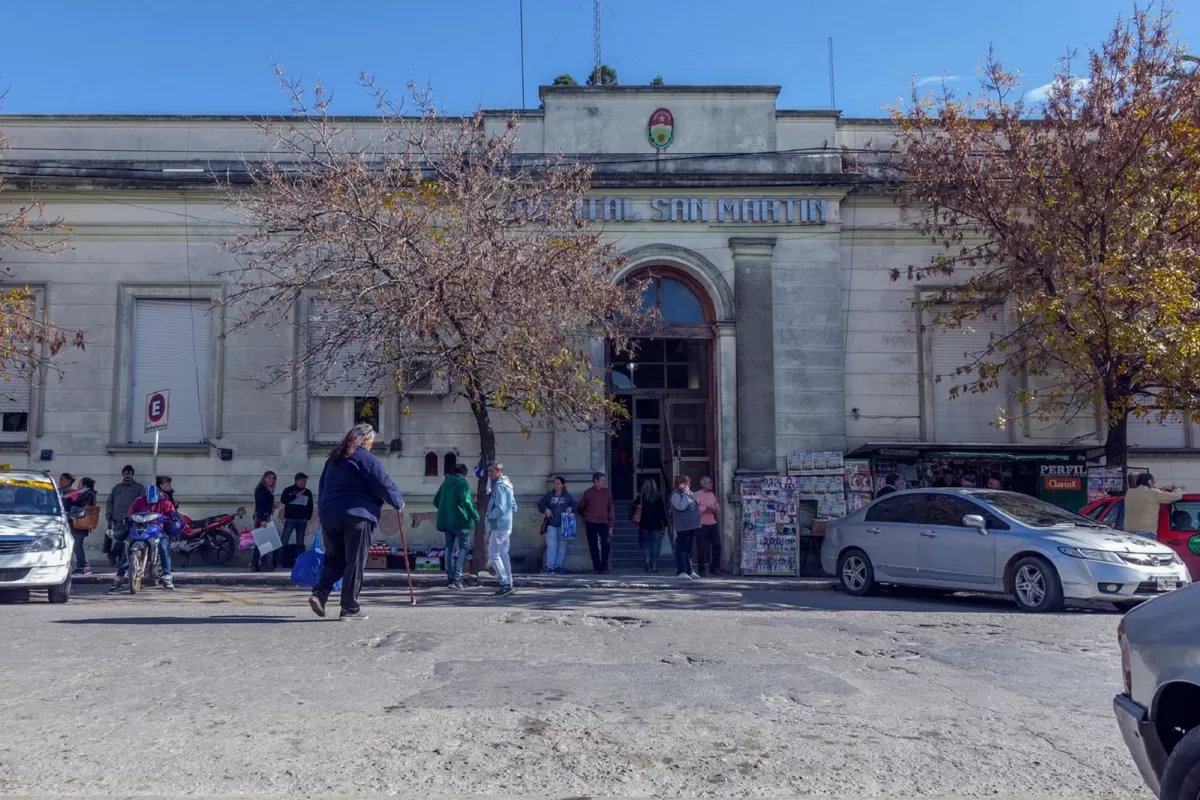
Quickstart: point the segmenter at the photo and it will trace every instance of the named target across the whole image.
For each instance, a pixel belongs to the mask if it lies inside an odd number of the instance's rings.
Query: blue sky
[[[372,113],[371,105],[355,84],[364,69],[398,92],[410,77],[433,85],[446,112],[521,107],[518,0],[481,0],[316,2],[312,0],[113,0],[45,0],[7,3],[3,13],[4,44],[0,47],[0,86],[9,88],[4,113],[159,113],[250,114],[287,112],[271,71],[272,58],[298,77],[321,76],[334,91],[336,113]],[[883,105],[901,98],[911,77],[960,76],[962,87],[973,85],[975,69],[990,45],[1034,87],[1047,83],[1060,54],[1100,43],[1119,14],[1131,11],[1132,0],[1009,0],[1003,4],[971,0],[852,0],[840,2],[796,0],[603,0],[603,60],[617,69],[622,84],[644,84],[660,73],[668,84],[781,84],[781,108],[828,108],[827,37],[834,36],[837,105],[851,116],[877,116]],[[537,108],[537,86],[567,71],[583,83],[592,64],[592,0],[525,0],[526,104]],[[1200,2],[1185,0],[1177,6],[1177,32],[1200,49]]]

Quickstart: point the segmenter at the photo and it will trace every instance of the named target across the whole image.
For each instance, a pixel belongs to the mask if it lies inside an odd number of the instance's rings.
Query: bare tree
[[[0,286],[0,374],[4,383],[15,380],[34,381],[41,379],[47,369],[59,370],[61,366],[55,359],[66,347],[84,348],[84,336],[81,330],[67,331],[49,322],[47,308],[40,307],[35,292],[28,287]],[[2,194],[12,188],[6,180],[6,170],[0,168],[0,254],[7,249],[43,253],[54,253],[64,248],[69,230],[62,218],[46,219],[44,205],[34,199],[13,205],[3,202]],[[0,130],[0,166],[10,143]],[[11,273],[5,268],[0,274],[0,279],[10,279]],[[0,396],[8,396],[6,390],[0,384]],[[0,93],[0,107],[5,96]]]
[[[1195,417],[1200,406],[1200,109],[1200,77],[1175,41],[1168,8],[1160,17],[1142,10],[1117,22],[1108,40],[1085,56],[1086,70],[1074,72],[1071,58],[1064,58],[1042,104],[1027,98],[1020,78],[990,55],[983,68],[981,93],[960,98],[944,86],[940,95],[913,93],[909,105],[895,109],[896,142],[867,153],[857,165],[868,174],[877,171],[900,187],[898,200],[917,213],[915,228],[942,249],[926,263],[909,266],[907,279],[951,283],[953,288],[928,292],[922,305],[934,330],[967,330],[980,319],[1010,318],[1009,334],[995,337],[979,352],[966,353],[955,373],[934,378],[951,382],[950,396],[994,390],[1009,376],[1035,378],[1018,393],[1020,402],[1038,419],[1069,419],[1102,411],[1109,465],[1125,464],[1129,418],[1158,422],[1176,414]]]
[[[326,91],[319,83],[310,91],[277,71],[296,117],[262,125],[277,144],[277,158],[247,166],[249,187],[231,194],[248,228],[228,245],[241,264],[230,300],[237,327],[292,324],[285,310],[312,302],[311,324],[320,325],[321,335],[302,344],[293,359],[274,368],[267,381],[302,380],[308,385],[353,380],[362,385],[395,387],[401,395],[415,383],[431,377],[470,406],[478,429],[480,458],[487,462],[497,459],[493,414],[513,415],[527,433],[536,427],[602,429],[624,414],[590,359],[589,338],[604,337],[622,351],[646,318],[640,307],[641,286],[616,282],[622,256],[577,213],[590,187],[590,167],[555,157],[519,157],[517,120],[487,120],[482,113],[459,119],[438,117],[426,91],[410,86],[414,115],[408,117],[365,73],[360,79],[379,109],[379,125],[356,134],[330,115]],[[487,551],[477,531],[475,553]]]

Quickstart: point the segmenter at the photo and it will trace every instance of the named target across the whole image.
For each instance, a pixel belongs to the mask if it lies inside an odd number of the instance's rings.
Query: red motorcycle
[[[205,563],[211,566],[219,566],[229,561],[237,549],[238,537],[235,521],[245,515],[245,508],[238,508],[235,513],[218,515],[195,520],[180,514],[183,527],[182,533],[170,537],[169,550],[184,556],[190,561],[191,554],[197,552]]]

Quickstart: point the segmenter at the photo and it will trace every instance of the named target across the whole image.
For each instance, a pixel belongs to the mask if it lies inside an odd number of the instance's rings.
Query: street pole
[[[152,459],[152,478],[157,482],[158,469],[157,468],[158,463],[159,441],[160,432],[156,429],[155,434]]]

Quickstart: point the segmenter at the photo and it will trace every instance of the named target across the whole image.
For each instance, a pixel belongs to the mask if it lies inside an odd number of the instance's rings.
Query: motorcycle
[[[144,579],[153,584],[159,582],[162,577],[162,567],[159,548],[159,541],[164,534],[163,527],[163,515],[153,512],[130,514],[130,524],[126,545],[129,564],[128,576],[130,593],[135,594],[141,589]]]
[[[238,508],[233,514],[222,514],[197,520],[181,515],[182,531],[177,534],[169,535],[169,549],[186,557],[189,564],[191,554],[198,552],[203,561],[210,566],[219,566],[229,561],[237,550],[238,536],[234,521],[245,515],[245,508]]]

